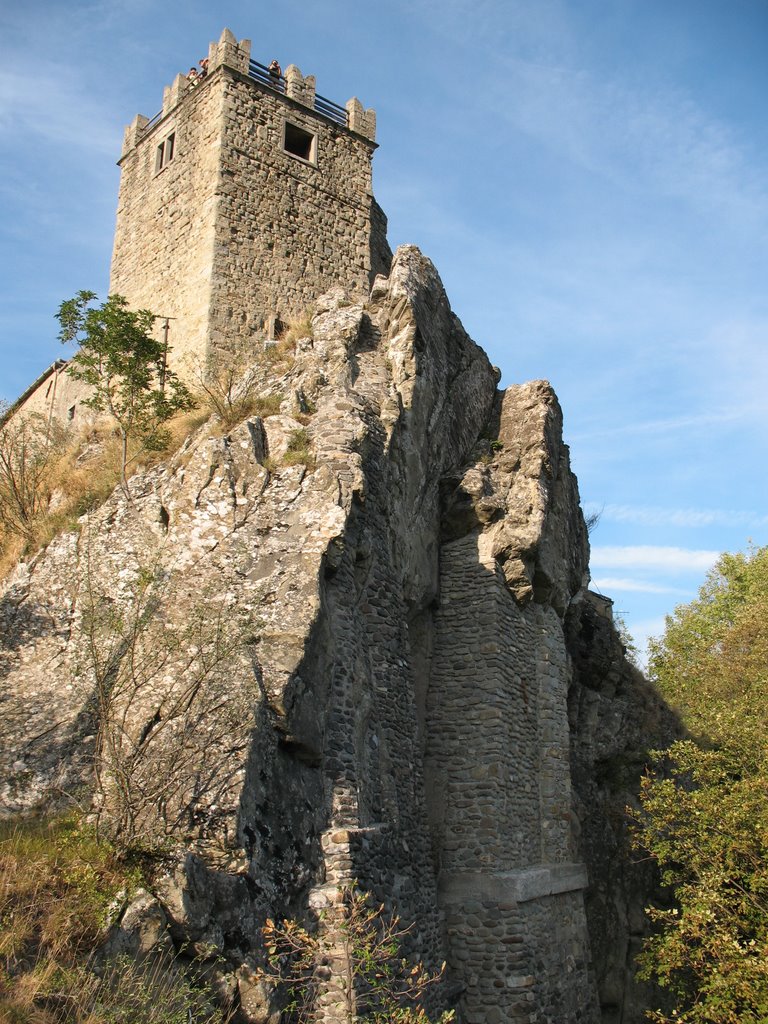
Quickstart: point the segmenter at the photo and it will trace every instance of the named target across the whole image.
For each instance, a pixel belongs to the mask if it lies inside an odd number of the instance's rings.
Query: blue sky
[[[767,543],[768,233],[768,0],[389,0],[307,0],[303,4],[188,0],[181,6],[130,0],[0,2],[0,259],[0,397],[12,399],[60,353],[53,316],[61,301],[85,287],[106,295],[123,126],[138,112],[151,116],[160,108],[163,86],[203,55],[224,26],[253,41],[253,56],[317,75],[319,92],[343,104],[352,94],[377,110],[379,148],[374,161],[374,191],[389,217],[391,244],[416,243],[437,265],[456,313],[501,369],[505,385],[538,377],[551,380],[563,404],[566,437],[586,510],[603,512],[592,538],[594,584],[612,598],[638,640],[663,629],[663,615],[692,597],[718,552]]]

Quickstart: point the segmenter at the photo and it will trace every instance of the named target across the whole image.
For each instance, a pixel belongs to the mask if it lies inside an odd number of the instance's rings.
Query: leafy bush
[[[27,543],[32,539],[40,519],[47,510],[52,490],[53,469],[62,451],[64,440],[62,428],[38,415],[18,414],[9,418],[0,428],[0,525],[5,533],[20,537]]]
[[[668,617],[664,637],[651,646],[650,677],[678,709],[693,737],[657,754],[654,769],[644,781],[636,842],[658,862],[665,883],[672,888],[677,906],[649,910],[658,931],[646,944],[640,960],[642,976],[655,979],[674,994],[678,1004],[671,1015],[653,1009],[648,1017],[660,1024],[763,1024],[768,1018],[768,736],[765,729],[768,701],[768,547],[742,555],[723,555],[700,591],[698,599]]]
[[[169,348],[151,335],[156,316],[148,310],[130,311],[126,298],[115,294],[99,307],[88,307],[96,297],[91,291],[80,291],[77,296],[62,303],[57,314],[61,327],[59,338],[64,343],[77,340],[80,347],[68,363],[67,374],[89,386],[89,396],[83,403],[97,412],[106,414],[113,420],[120,435],[120,483],[128,495],[126,469],[129,458],[129,444],[139,442],[142,450],[164,449],[167,442],[165,424],[177,414],[194,408],[195,401],[188,389],[167,366]]]

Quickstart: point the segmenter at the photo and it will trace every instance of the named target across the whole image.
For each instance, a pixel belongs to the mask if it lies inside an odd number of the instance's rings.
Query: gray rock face
[[[568,698],[574,807],[581,827],[580,843],[590,874],[585,900],[592,952],[604,1024],[643,1024],[646,1007],[666,1007],[671,1013],[670,996],[649,983],[634,981],[634,960],[650,930],[643,908],[650,903],[664,903],[655,866],[631,849],[630,821],[625,808],[637,805],[637,793],[649,750],[664,748],[681,735],[681,724],[638,670],[625,659],[623,647],[611,620],[610,601],[587,592],[582,600],[573,602],[566,617],[566,635],[572,662],[572,678]]]
[[[406,951],[432,965],[449,962],[444,998],[457,998],[461,1019],[469,1023],[599,1021],[598,985],[628,985],[604,948],[592,964],[606,902],[625,908],[610,919],[626,932],[629,910],[619,877],[597,887],[592,866],[603,855],[590,798],[601,783],[590,774],[606,718],[614,715],[610,743],[619,744],[624,718],[605,693],[597,732],[585,710],[588,671],[573,675],[573,651],[591,657],[577,609],[584,608],[589,548],[555,394],[543,381],[496,391],[497,373],[454,317],[434,267],[412,246],[395,254],[389,278],[377,278],[368,305],[351,304],[339,289],[324,296],[281,388],[287,396],[279,416],[248,419],[222,437],[212,424],[192,436],[169,463],[132,479],[130,502],[120,492],[6,583],[2,600],[2,801],[7,815],[94,791],[96,810],[132,837],[173,843],[179,856],[156,887],[152,928],[126,922],[124,942],[161,942],[159,921],[173,938],[219,951],[230,965],[229,987],[239,986],[242,1020],[267,1020],[274,1011],[253,969],[260,927],[268,915],[310,916],[333,902],[338,886],[356,880],[411,924]],[[639,681],[620,668],[617,677],[636,707],[650,699]],[[119,738],[104,727],[104,715],[120,722]],[[291,458],[299,435],[312,452]]]

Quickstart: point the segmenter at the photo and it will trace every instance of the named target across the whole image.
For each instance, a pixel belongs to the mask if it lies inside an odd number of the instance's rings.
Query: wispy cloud
[[[754,511],[742,510],[682,508],[667,508],[660,506],[637,506],[622,504],[611,504],[601,505],[595,502],[586,502],[584,508],[587,514],[599,514],[600,518],[609,521],[629,523],[645,526],[670,526],[690,528],[715,526],[757,528],[768,526],[768,515],[759,514]]]
[[[50,63],[18,69],[6,67],[0,69],[0,137],[24,138],[37,137],[49,142],[71,146],[76,139],[79,149],[86,148],[97,153],[112,156],[119,150],[120,131],[115,121],[114,114],[86,92],[78,79],[66,65]]]
[[[591,549],[591,567],[612,568],[649,569],[666,572],[705,572],[711,568],[720,556],[720,551],[689,549],[670,546],[596,546]]]
[[[743,144],[734,136],[729,127],[697,105],[693,98],[677,87],[656,83],[612,78],[608,73],[584,66],[577,51],[571,51],[566,43],[548,67],[514,57],[498,57],[498,63],[504,66],[503,91],[498,97],[499,115],[513,122],[516,128],[628,192],[650,193],[667,196],[696,208],[714,209],[745,226],[768,217],[768,191]]]
[[[663,594],[683,596],[691,594],[691,590],[669,586],[632,578],[620,577],[600,577],[592,580],[590,586],[609,596],[616,592],[629,592]]]
[[[611,424],[594,431],[585,431],[571,437],[571,443],[584,441],[605,436],[672,434],[684,431],[698,431],[707,427],[720,426],[729,423],[735,423],[748,417],[751,411],[740,404],[738,407],[724,408],[703,413],[694,413],[673,417],[667,417],[623,424]]]

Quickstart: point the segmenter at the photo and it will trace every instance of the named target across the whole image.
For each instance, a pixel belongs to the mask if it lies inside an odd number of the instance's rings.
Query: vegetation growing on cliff
[[[280,372],[289,369],[293,362],[293,348],[280,342],[266,349],[249,339],[235,344],[231,350],[214,352],[203,362],[198,363],[193,374],[195,387],[202,405],[219,417],[225,428],[230,429],[248,416],[264,417],[278,413],[283,399],[282,391],[276,390],[269,378],[273,375],[270,371]]]
[[[436,973],[429,972],[422,962],[414,963],[402,956],[401,947],[407,932],[397,915],[388,915],[382,905],[353,885],[339,889],[336,905],[321,914],[319,925],[310,931],[294,921],[266,922],[263,933],[268,969],[264,976],[282,994],[285,1012],[299,1024],[308,1024],[327,1019],[323,1008],[333,1007],[333,1018],[351,1024],[367,1020],[375,1024],[431,1024],[426,1006],[431,988],[441,981],[445,965]],[[437,1024],[449,1024],[454,1018],[454,1011],[444,1011]]]
[[[193,408],[195,401],[189,390],[167,366],[168,346],[151,335],[157,317],[148,310],[130,311],[125,297],[113,294],[99,307],[88,306],[97,297],[92,291],[80,291],[77,296],[62,303],[57,316],[61,326],[59,338],[64,343],[78,340],[79,348],[68,364],[67,373],[90,387],[91,393],[83,402],[96,412],[106,413],[115,421],[121,440],[120,481],[127,493],[128,446],[131,439],[139,438],[144,451],[163,447],[166,439],[164,424],[178,413]]]
[[[283,338],[266,348],[248,341],[199,365],[194,376],[194,396],[165,366],[164,345],[147,334],[155,317],[147,311],[130,312],[119,295],[96,309],[85,309],[94,293],[83,292],[60,307],[61,341],[81,337],[81,350],[71,359],[71,373],[93,387],[93,396],[83,402],[98,412],[110,413],[78,431],[67,431],[51,417],[20,413],[10,415],[7,403],[0,404],[0,579],[20,560],[47,545],[60,531],[75,527],[79,517],[104,502],[119,483],[125,491],[129,477],[169,457],[214,413],[226,431],[248,416],[276,416],[285,397],[286,378],[294,364],[295,337],[312,336],[309,315],[288,322]],[[309,444],[294,442],[285,462],[312,464]],[[315,410],[311,401],[303,397],[299,421],[306,423]]]
[[[292,431],[283,460],[284,465],[304,465],[310,468],[314,468],[314,459],[312,453],[310,435],[306,429],[303,428]]]
[[[674,890],[676,906],[649,910],[658,931],[646,944],[641,960],[642,975],[657,980],[677,997],[677,1007],[671,1015],[654,1009],[648,1016],[659,1024],[763,1024],[768,1018],[768,735],[765,728],[768,698],[768,547],[742,554],[722,556],[693,603],[679,608],[667,621],[665,636],[651,648],[650,674],[668,700],[679,709],[692,737],[659,754],[655,769],[643,782],[639,843],[659,862],[664,882]]]
[[[0,430],[0,446],[8,452],[8,462],[0,461],[0,579],[9,572],[20,558],[30,556],[50,542],[60,531],[76,527],[78,518],[104,502],[120,481],[120,441],[112,429],[98,424],[71,435],[54,432],[46,443],[45,434],[39,435],[39,417],[23,418],[12,417]],[[151,452],[142,452],[131,444],[128,451],[128,475],[134,470],[145,469],[173,453],[207,416],[193,411],[180,414],[167,423],[162,445]],[[29,443],[17,444],[19,431],[29,432]],[[24,477],[24,488],[20,488],[14,477]]]
[[[234,782],[248,740],[258,693],[255,687],[229,685],[243,662],[250,666],[246,638],[253,638],[254,622],[250,618],[248,635],[233,605],[210,589],[190,591],[162,565],[159,552],[154,562],[125,562],[119,594],[110,577],[100,575],[94,539],[85,533],[86,570],[80,599],[81,639],[72,683],[91,697],[96,741],[93,770],[95,819],[101,831],[121,850],[161,851],[175,838],[201,838],[214,828],[219,804]]]
[[[0,428],[0,528],[4,533],[16,536],[27,542],[33,539],[38,522],[49,506],[53,480],[53,468],[61,455],[64,443],[63,429],[54,423],[48,423],[39,415],[13,417]],[[0,416],[7,412],[6,407],[0,409]]]
[[[61,820],[36,820],[0,826],[0,1019],[6,1024],[183,1024],[223,1024],[231,1014],[216,1009],[206,987],[202,964],[183,967],[171,952],[144,960],[120,956],[103,956],[104,943],[124,907],[142,881],[140,871],[74,817]]]

